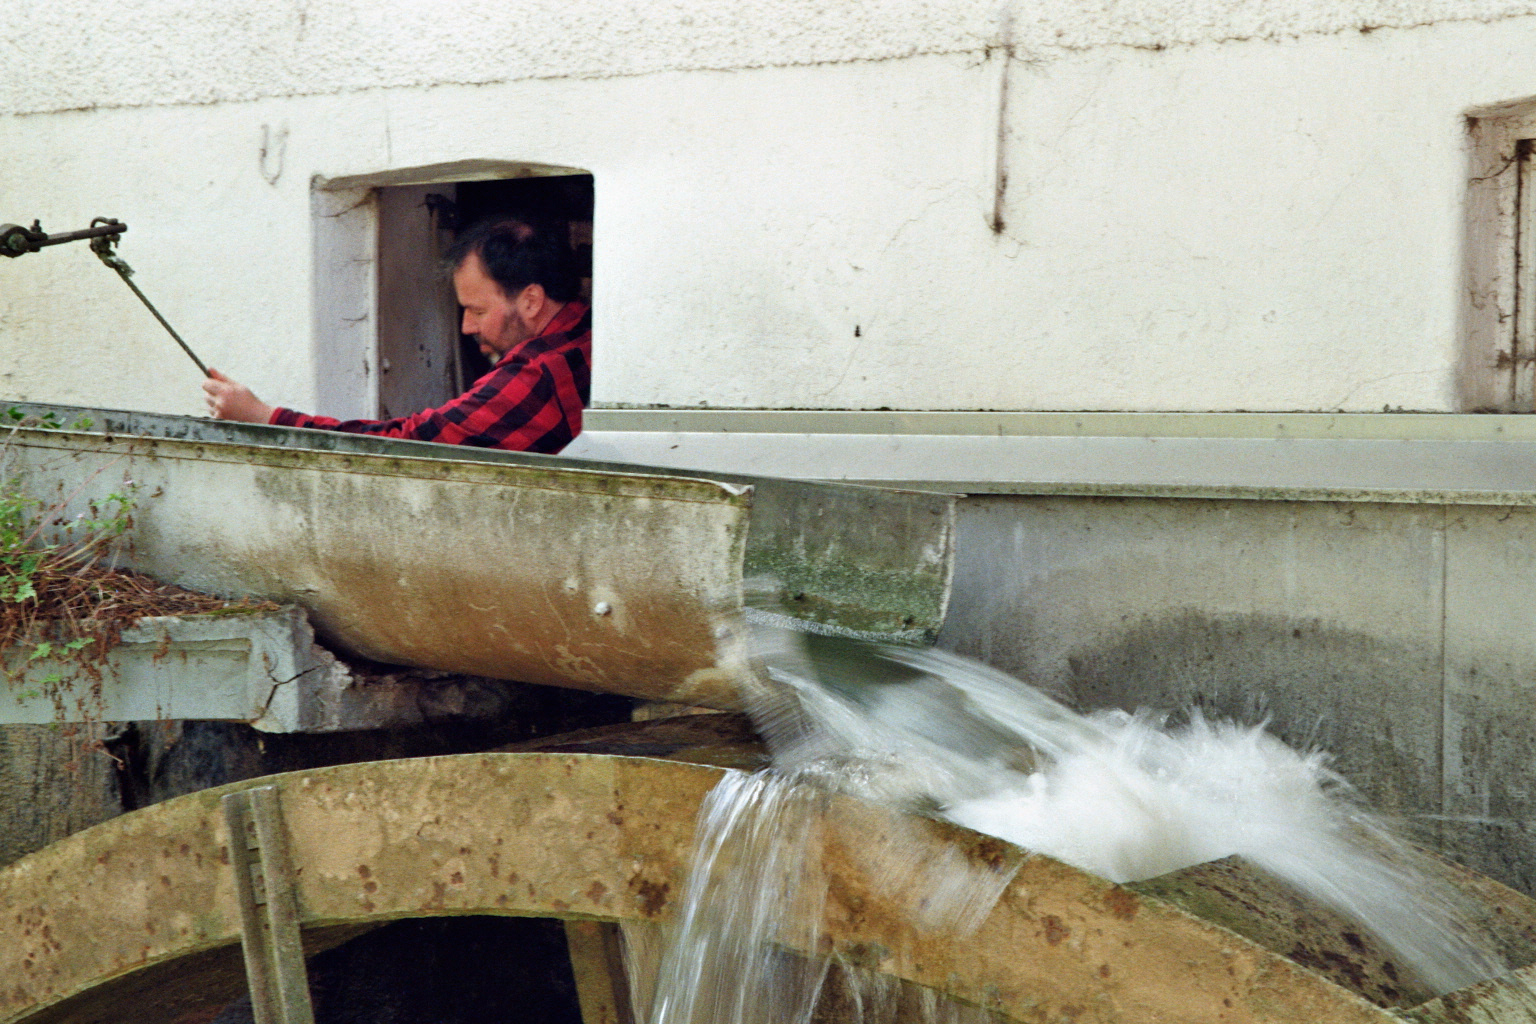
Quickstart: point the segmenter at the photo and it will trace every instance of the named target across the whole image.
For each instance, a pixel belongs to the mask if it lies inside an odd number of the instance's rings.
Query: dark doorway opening
[[[442,254],[463,231],[485,219],[520,220],[547,237],[561,239],[569,246],[581,274],[583,299],[591,302],[594,187],[592,174],[560,174],[386,187],[378,189],[379,416],[399,417],[442,404],[466,390],[491,367],[473,339],[458,332],[463,317],[442,262]]]

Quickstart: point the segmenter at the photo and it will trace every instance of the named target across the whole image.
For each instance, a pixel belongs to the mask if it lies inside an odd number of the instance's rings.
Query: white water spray
[[[1158,717],[1111,712],[1083,716],[1018,680],[953,654],[759,629],[755,651],[769,686],[752,711],[775,756],[772,771],[726,779],[701,817],[698,852],[681,918],[665,955],[650,1024],[757,1024],[772,1021],[808,1021],[837,964],[786,955],[784,948],[814,950],[824,884],[804,853],[819,793],[838,791],[955,822],[1119,882],[1135,881],[1234,855],[1359,923],[1430,987],[1443,993],[1501,973],[1508,967],[1473,936],[1457,892],[1421,869],[1425,859],[1364,808],[1321,753],[1297,753],[1259,728],[1207,721],[1196,713],[1185,727],[1168,729]],[[924,924],[963,929],[986,913],[1008,880],[1005,874],[914,868],[898,883],[925,896],[911,910]],[[840,983],[856,993],[860,1021],[873,1024],[896,1002],[874,977],[843,970]],[[940,1001],[927,1019],[958,1019],[969,1011]]]

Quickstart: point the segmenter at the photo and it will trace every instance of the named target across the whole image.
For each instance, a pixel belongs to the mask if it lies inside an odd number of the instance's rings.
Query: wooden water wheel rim
[[[233,789],[276,785],[297,882],[301,923],[308,937],[345,934],[347,929],[407,917],[482,914],[626,922],[663,920],[681,895],[699,802],[720,777],[720,769],[643,758],[560,754],[478,754],[354,764],[277,776],[185,796],[103,823],[0,870],[0,1023],[126,1019],[108,1008],[132,998],[136,1018],[171,1020],[215,960],[226,978],[239,960],[240,916],[219,797]],[[1044,857],[1027,857],[997,906],[975,933],[964,938],[916,928],[868,875],[883,843],[932,843],[920,858],[958,848],[965,857],[997,857],[1000,843],[964,830],[912,822],[873,805],[836,798],[822,817],[821,857],[832,886],[823,931],[836,949],[892,975],[986,1006],[1018,1021],[1397,1021],[1401,1019],[1222,928]]]

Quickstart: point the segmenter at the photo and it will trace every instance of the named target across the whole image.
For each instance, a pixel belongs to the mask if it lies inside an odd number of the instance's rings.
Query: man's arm
[[[588,372],[584,355],[569,351],[558,354],[548,354],[528,363],[503,363],[477,382],[473,389],[441,407],[390,420],[339,420],[329,417],[315,416],[280,407],[273,411],[271,424],[520,451],[556,453],[580,432],[585,386],[578,387],[575,378]]]
[[[568,345],[526,363],[512,361],[499,365],[467,392],[446,405],[401,418],[386,420],[341,420],[265,405],[244,386],[218,375],[204,383],[210,409],[217,418],[520,451],[557,453],[580,432],[590,372],[585,346]]]
[[[503,359],[465,394],[440,407],[397,419],[344,421],[266,405],[246,388],[214,370],[204,385],[210,409],[217,418],[511,450],[557,453],[582,430],[582,412],[589,398],[591,345],[590,310],[582,304],[571,303],[569,324],[560,324],[563,329],[534,339]]]

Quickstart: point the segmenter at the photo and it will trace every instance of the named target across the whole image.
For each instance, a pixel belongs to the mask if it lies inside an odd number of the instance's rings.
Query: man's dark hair
[[[445,261],[451,270],[458,270],[471,255],[478,256],[488,275],[509,298],[514,297],[530,284],[539,284],[550,299],[557,302],[566,302],[579,298],[580,282],[570,250],[558,240],[538,232],[522,221],[501,218],[481,221],[468,230],[454,242],[445,255]]]

